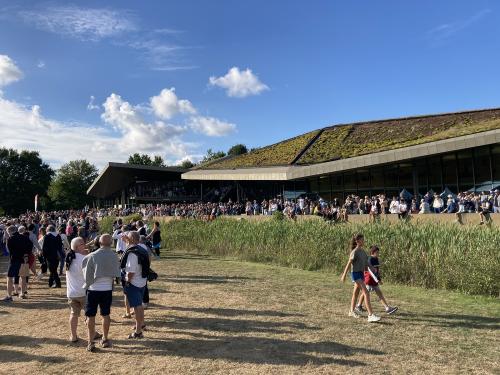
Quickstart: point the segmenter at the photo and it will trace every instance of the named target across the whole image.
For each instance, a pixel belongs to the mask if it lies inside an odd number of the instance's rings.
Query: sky
[[[460,1],[455,0],[407,2],[391,1],[219,1],[23,1],[0,0],[0,147],[35,150],[55,168],[71,160],[86,158],[101,169],[108,161],[125,162],[130,154],[137,152],[162,156],[170,166],[185,160],[199,161],[208,149],[227,151],[234,144],[243,143],[250,148],[263,146],[329,125],[414,115],[500,107],[500,2],[492,0]]]

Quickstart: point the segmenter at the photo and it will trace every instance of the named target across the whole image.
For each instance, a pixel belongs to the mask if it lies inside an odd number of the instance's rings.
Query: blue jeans
[[[59,255],[60,259],[59,264],[59,274],[62,274],[64,268],[65,260],[65,252],[63,248],[60,252],[59,250]]]

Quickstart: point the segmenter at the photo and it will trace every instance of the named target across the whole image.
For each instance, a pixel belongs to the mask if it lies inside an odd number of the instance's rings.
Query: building
[[[279,194],[291,198],[304,194],[309,194],[329,200],[336,198],[343,200],[347,194],[370,195],[384,193],[388,196],[398,195],[403,189],[413,195],[424,194],[428,191],[441,192],[447,189],[454,193],[471,190],[478,191],[490,190],[500,185],[500,109],[481,110],[421,116],[336,125],[317,130],[238,156],[222,158],[179,173],[183,185],[192,186],[193,196],[203,200],[232,199],[259,199],[273,197]],[[95,195],[91,187],[88,194]],[[102,173],[93,186],[102,178]]]

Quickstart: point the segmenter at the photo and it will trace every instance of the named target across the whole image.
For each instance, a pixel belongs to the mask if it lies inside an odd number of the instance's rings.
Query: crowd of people
[[[126,224],[117,219],[113,226],[113,234],[107,233],[99,234],[98,222],[94,212],[77,211],[54,212],[40,215],[28,213],[15,219],[3,219],[0,225],[0,242],[3,254],[9,256],[9,264],[7,272],[7,295],[1,300],[5,303],[12,303],[14,298],[27,299],[29,291],[28,286],[32,282],[44,283],[43,279],[47,278],[46,285],[50,288],[61,288],[64,278],[70,312],[69,322],[70,340],[73,344],[79,341],[77,334],[78,322],[82,309],[85,313],[88,338],[87,351],[95,351],[95,342],[100,339],[100,345],[104,348],[109,347],[110,312],[114,289],[121,284],[124,296],[125,313],[122,318],[130,319],[134,315],[135,323],[133,332],[128,335],[128,339],[139,339],[143,337],[144,324],[144,310],[149,302],[148,281],[153,281],[157,276],[150,266],[152,258],[160,256],[161,230],[157,221],[149,231],[143,220]],[[102,319],[102,333],[95,331],[95,319],[98,308]]]

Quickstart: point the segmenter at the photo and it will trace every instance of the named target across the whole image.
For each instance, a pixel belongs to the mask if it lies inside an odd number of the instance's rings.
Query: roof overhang
[[[500,143],[500,129],[488,131],[444,140],[406,147],[360,156],[328,162],[302,166],[294,165],[279,167],[245,168],[226,170],[222,169],[216,170],[205,169],[193,170],[182,174],[182,179],[191,180],[253,180],[257,181],[268,180],[285,181],[317,176],[385,164],[455,151],[492,144]]]
[[[182,173],[187,171],[187,169],[175,167],[157,167],[110,162],[101,172],[88,189],[86,194],[99,198],[103,198],[111,196],[130,184],[135,181],[141,180],[145,181],[152,180],[157,181],[179,179]]]

